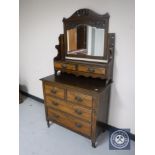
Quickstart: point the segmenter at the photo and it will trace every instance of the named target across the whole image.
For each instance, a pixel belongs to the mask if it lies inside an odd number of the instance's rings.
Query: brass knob
[[[56,106],[60,105],[59,104],[59,103],[52,101],[52,104]]]
[[[68,66],[66,64],[62,64],[62,68],[66,68]]]
[[[51,92],[51,93],[56,94],[57,90],[56,92],[56,89],[52,89]]]
[[[83,114],[82,113],[82,111],[78,109],[75,109],[75,112],[79,115]]]
[[[82,102],[82,98],[79,96],[75,96],[75,100],[79,101],[77,102]]]
[[[79,123],[75,123],[75,125],[77,128],[81,128],[82,126],[83,125]]]
[[[92,73],[96,70],[93,68],[88,68],[88,71]]]

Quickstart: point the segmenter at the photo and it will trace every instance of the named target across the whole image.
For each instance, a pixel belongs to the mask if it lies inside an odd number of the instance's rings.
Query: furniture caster
[[[96,143],[94,142],[92,142],[92,147],[95,148],[96,148]]]

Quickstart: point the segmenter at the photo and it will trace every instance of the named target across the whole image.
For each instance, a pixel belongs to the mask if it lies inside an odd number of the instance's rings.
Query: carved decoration
[[[104,14],[105,15],[100,15],[93,11],[88,9],[81,9],[79,10],[78,10],[72,15],[68,18],[63,18],[64,26],[65,24],[65,29],[71,29],[78,26],[82,24],[84,24],[99,28],[107,29],[108,27],[109,17],[110,17],[108,13]]]

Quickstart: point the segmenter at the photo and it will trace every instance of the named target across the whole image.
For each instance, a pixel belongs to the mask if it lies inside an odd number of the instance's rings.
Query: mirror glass
[[[86,25],[80,25],[75,28],[67,30],[67,53],[68,55],[72,54],[73,55],[82,55],[95,56],[99,56],[103,57],[104,55],[104,39],[105,33],[104,29],[94,27]]]

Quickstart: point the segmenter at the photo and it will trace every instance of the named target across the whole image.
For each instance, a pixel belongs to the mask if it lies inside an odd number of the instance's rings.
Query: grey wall
[[[27,92],[38,97],[43,98],[41,81],[40,83],[39,79],[50,74],[53,74],[53,59],[57,53],[55,46],[58,42],[58,38],[59,34],[63,32],[62,17],[68,17],[74,12],[78,9],[83,8],[89,8],[99,13],[104,14],[105,12],[109,12],[110,18],[109,32],[116,32],[116,49],[115,53],[114,74],[114,83],[112,87],[111,100],[110,106],[109,121],[108,119],[109,124],[117,127],[124,128],[130,128],[132,133],[135,133],[134,122],[134,64],[134,0],[75,0],[77,1],[69,0],[20,0],[20,69],[20,84],[27,86]]]

